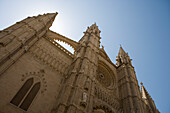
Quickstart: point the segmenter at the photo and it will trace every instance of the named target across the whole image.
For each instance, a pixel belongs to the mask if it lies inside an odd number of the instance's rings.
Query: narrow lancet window
[[[27,80],[17,93],[13,98],[10,103],[11,103],[26,111],[27,111],[32,102],[40,89],[40,82],[36,82],[35,84],[33,78],[31,78]]]
[[[24,100],[20,107],[22,109],[26,110],[26,112],[28,108],[32,102],[34,98],[38,92],[40,88],[40,82],[39,82],[35,84],[34,84],[33,88],[31,90]]]
[[[33,78],[31,78],[27,80],[17,93],[13,98],[10,103],[14,104],[14,105],[18,106],[28,91],[31,87],[33,83]]]

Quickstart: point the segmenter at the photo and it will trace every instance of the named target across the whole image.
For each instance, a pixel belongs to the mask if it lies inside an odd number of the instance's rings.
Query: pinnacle
[[[119,51],[119,55],[124,55],[125,53],[125,52],[121,45],[120,46]]]
[[[32,18],[39,19],[43,20],[45,24],[49,21],[53,22],[55,18],[58,13],[57,12],[53,13],[40,14],[37,16],[28,17],[22,21],[29,22],[30,19],[32,22]],[[46,19],[47,18],[49,19]]]
[[[48,15],[50,17],[54,17],[59,13],[57,12],[55,13],[48,13],[44,15]]]
[[[51,17],[55,17],[58,13],[58,12],[54,13],[45,13],[47,14],[43,13],[45,14],[40,14],[37,16],[31,16],[35,18],[37,18],[35,17],[48,16],[51,18]],[[30,16],[27,18],[32,18]]]
[[[55,18],[58,13],[57,12],[55,13],[50,13],[44,14],[44,16],[48,16],[53,22]]]
[[[95,21],[93,25],[97,26],[96,22]]]
[[[141,84],[141,91],[143,94],[144,95],[145,93],[145,97],[147,95],[151,96],[149,94],[143,85],[142,81],[140,84]]]
[[[96,23],[95,21],[94,24],[93,23],[90,27],[94,26],[98,28],[97,24]]]
[[[51,26],[55,18],[58,13],[57,12],[55,13],[49,13],[41,15],[38,16],[39,20],[41,17],[41,21],[42,19],[43,21],[45,24],[45,25],[49,22],[51,23],[50,27]],[[48,19],[47,20],[47,18],[48,18]]]
[[[143,85],[142,81],[141,83],[140,83],[142,87]]]
[[[93,33],[100,38],[101,38],[100,35],[101,32],[95,22],[94,24],[92,24],[89,28],[88,26],[86,32]]]

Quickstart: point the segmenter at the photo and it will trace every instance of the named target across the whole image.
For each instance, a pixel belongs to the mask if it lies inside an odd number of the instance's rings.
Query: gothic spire
[[[126,54],[124,50],[120,44],[120,46],[118,56],[125,56]]]
[[[99,30],[97,25],[96,24],[95,22],[94,24],[93,24],[89,27],[87,29],[85,33],[87,33],[91,34],[92,33],[99,37],[100,37],[100,35],[101,31]]]
[[[31,24],[31,26],[41,25],[39,24],[42,23],[48,28],[51,26],[55,18],[58,13],[57,12],[55,13],[49,13],[41,15],[30,17],[27,18],[21,21],[22,22],[26,23]]]
[[[148,104],[147,97],[147,92],[143,85],[142,81],[140,84],[141,84],[141,91],[142,99],[144,100],[145,104],[149,105]]]
[[[156,108],[155,104],[153,100],[149,94],[148,92],[143,85],[142,81],[141,84],[141,92],[142,98],[146,105],[147,104],[148,105],[150,109],[152,109],[153,112],[156,113],[154,112],[159,112]]]
[[[48,16],[51,21],[51,25],[52,24],[55,18],[58,13],[57,12],[55,13],[48,13],[44,15],[47,16]]]
[[[132,58],[131,60],[128,54],[128,53],[125,52],[121,45],[120,46],[119,52],[117,58],[117,60],[116,58],[117,64],[118,66],[124,63],[125,64],[129,63],[131,66],[131,62]]]

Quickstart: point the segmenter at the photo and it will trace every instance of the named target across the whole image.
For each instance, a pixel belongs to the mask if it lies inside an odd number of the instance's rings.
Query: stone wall
[[[39,80],[41,84],[40,89],[30,106],[27,111],[29,113],[49,113],[53,107],[53,106],[57,100],[56,99],[58,94],[60,90],[62,80],[63,80],[66,75],[69,68],[68,68],[72,61],[72,57],[68,56],[70,55],[64,55],[67,54],[48,40],[44,38],[42,38],[26,53],[11,66],[5,73],[1,75],[0,84],[0,101],[1,99],[0,106],[0,111],[6,113],[21,113],[25,110],[23,110],[12,104],[10,102],[25,82],[27,80],[30,78],[38,79]]]

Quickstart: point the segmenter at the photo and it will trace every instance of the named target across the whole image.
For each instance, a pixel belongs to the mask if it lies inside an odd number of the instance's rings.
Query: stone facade
[[[95,23],[86,29],[82,38],[77,42],[52,31],[49,28],[53,22],[57,13],[51,13],[49,14],[39,15],[35,17],[29,17],[1,31],[0,32],[0,113],[74,113],[159,113],[152,99],[147,91],[141,83],[141,89],[140,91],[134,68],[131,63],[131,59],[121,46],[117,58],[117,65],[113,64],[105,52],[104,47],[100,48],[100,31]],[[55,41],[57,40],[62,41],[74,48],[74,55]]]

